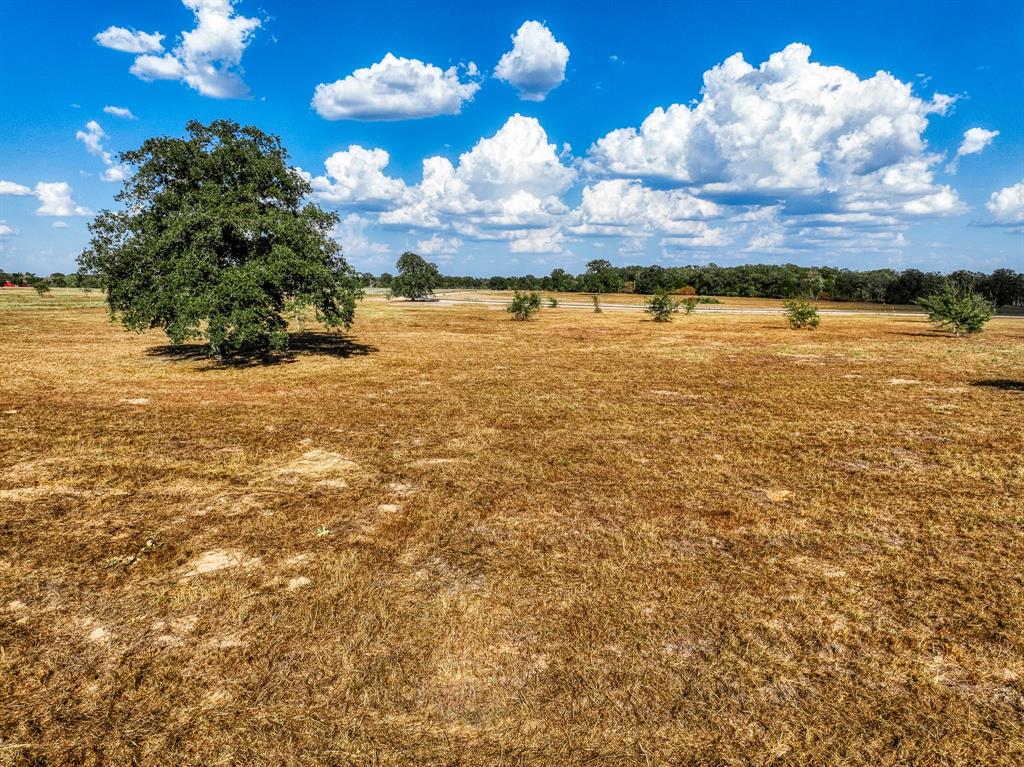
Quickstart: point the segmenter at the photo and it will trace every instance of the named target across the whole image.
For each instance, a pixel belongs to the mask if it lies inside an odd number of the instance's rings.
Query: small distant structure
[[[4,289],[5,288],[12,288],[17,287],[13,282],[9,281],[5,281],[3,284]]]

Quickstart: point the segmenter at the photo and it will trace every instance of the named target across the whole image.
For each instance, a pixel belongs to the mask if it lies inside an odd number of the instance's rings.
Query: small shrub
[[[558,299],[553,297],[549,297],[548,302],[550,308],[556,308],[560,304],[559,303]]]
[[[683,301],[682,307],[684,314],[688,315],[693,313],[698,303],[697,299],[693,297],[689,297]]]
[[[534,314],[540,310],[540,295],[536,292],[522,293],[516,290],[512,301],[506,309],[516,320],[526,321]]]
[[[919,299],[915,302],[924,308],[930,321],[941,328],[948,328],[954,336],[979,333],[994,314],[994,307],[987,299],[969,289],[947,284],[941,292]]]
[[[814,305],[807,301],[798,299],[791,299],[783,302],[783,304],[790,327],[794,329],[799,329],[808,328],[813,329],[818,327],[820,323],[820,318],[817,310]]]
[[[31,284],[37,294],[41,297],[49,293],[50,293],[50,287],[47,283],[42,280],[37,280]]]
[[[594,310],[595,313],[602,313],[603,311],[600,304],[600,295],[595,293],[592,297],[593,300]]]
[[[652,316],[652,319],[657,322],[666,322],[671,321],[672,315],[679,311],[682,301],[674,298],[664,289],[661,289],[647,300],[645,311]]]

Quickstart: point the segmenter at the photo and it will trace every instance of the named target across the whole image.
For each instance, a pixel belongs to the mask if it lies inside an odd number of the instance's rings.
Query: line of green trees
[[[588,262],[586,271],[576,276],[558,267],[546,276],[527,275],[482,277],[438,275],[435,287],[439,289],[474,289],[606,293],[620,292],[653,295],[661,291],[707,295],[782,298],[807,297],[811,298],[898,304],[910,304],[921,298],[941,292],[947,285],[979,293],[997,306],[1024,306],[1024,274],[1010,269],[998,269],[989,274],[964,270],[946,274],[909,269],[900,271],[889,269],[861,271],[828,267],[806,267],[795,265],[748,265],[725,267],[714,265],[671,267],[637,265],[617,267],[604,259]],[[368,272],[359,275],[363,286],[391,288],[397,278],[388,272],[377,275]]]
[[[828,267],[806,267],[794,265],[749,265],[725,267],[715,265],[671,267],[633,265],[618,268],[603,260],[590,261],[585,272],[574,276],[560,267],[543,277],[533,275],[478,277],[437,274],[431,286],[437,289],[474,289],[606,293],[620,292],[653,295],[660,291],[673,292],[679,291],[705,295],[787,298],[798,297],[897,304],[910,304],[922,298],[939,293],[947,286],[978,293],[997,306],[1024,306],[1024,274],[1011,269],[998,269],[990,273],[961,270],[946,274],[909,269],[899,271],[888,269],[861,271]],[[10,282],[16,285],[81,288],[100,288],[99,276],[79,272],[66,274],[58,272],[43,277],[29,272],[6,272],[0,268],[0,283]],[[400,278],[387,272],[376,275],[365,271],[358,276],[364,287],[398,288]]]
[[[0,285],[9,282],[16,286],[33,287],[40,284],[50,287],[73,288],[87,288],[91,289],[100,287],[100,278],[95,275],[76,273],[67,274],[59,272],[55,272],[47,276],[38,276],[31,272],[25,271],[7,272],[0,268]]]

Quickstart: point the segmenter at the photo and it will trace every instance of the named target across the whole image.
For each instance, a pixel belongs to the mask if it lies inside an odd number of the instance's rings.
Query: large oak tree
[[[82,270],[99,275],[111,312],[129,330],[163,328],[173,343],[205,338],[212,354],[218,358],[245,350],[282,350],[288,345],[287,316],[312,309],[318,320],[333,328],[350,327],[362,289],[331,233],[339,217],[305,200],[312,187],[291,165],[279,138],[249,126],[221,120],[205,125],[193,120],[187,124],[188,138],[154,137],[138,149],[120,154],[120,161],[135,169],[116,198],[124,209],[102,211],[90,225],[91,245],[78,259]]]

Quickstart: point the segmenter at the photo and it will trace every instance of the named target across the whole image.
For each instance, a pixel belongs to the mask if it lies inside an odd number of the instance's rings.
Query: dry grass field
[[[659,326],[639,314],[549,310],[527,324],[484,306],[422,306],[366,300],[349,337],[297,331],[294,354],[270,364],[219,367],[155,334],[131,335],[110,324],[96,294],[3,292],[0,310],[0,765],[1020,765],[1024,752],[1024,321],[997,318],[979,338],[952,339],[915,317],[826,317],[816,332],[791,331],[777,315],[696,315]]]

